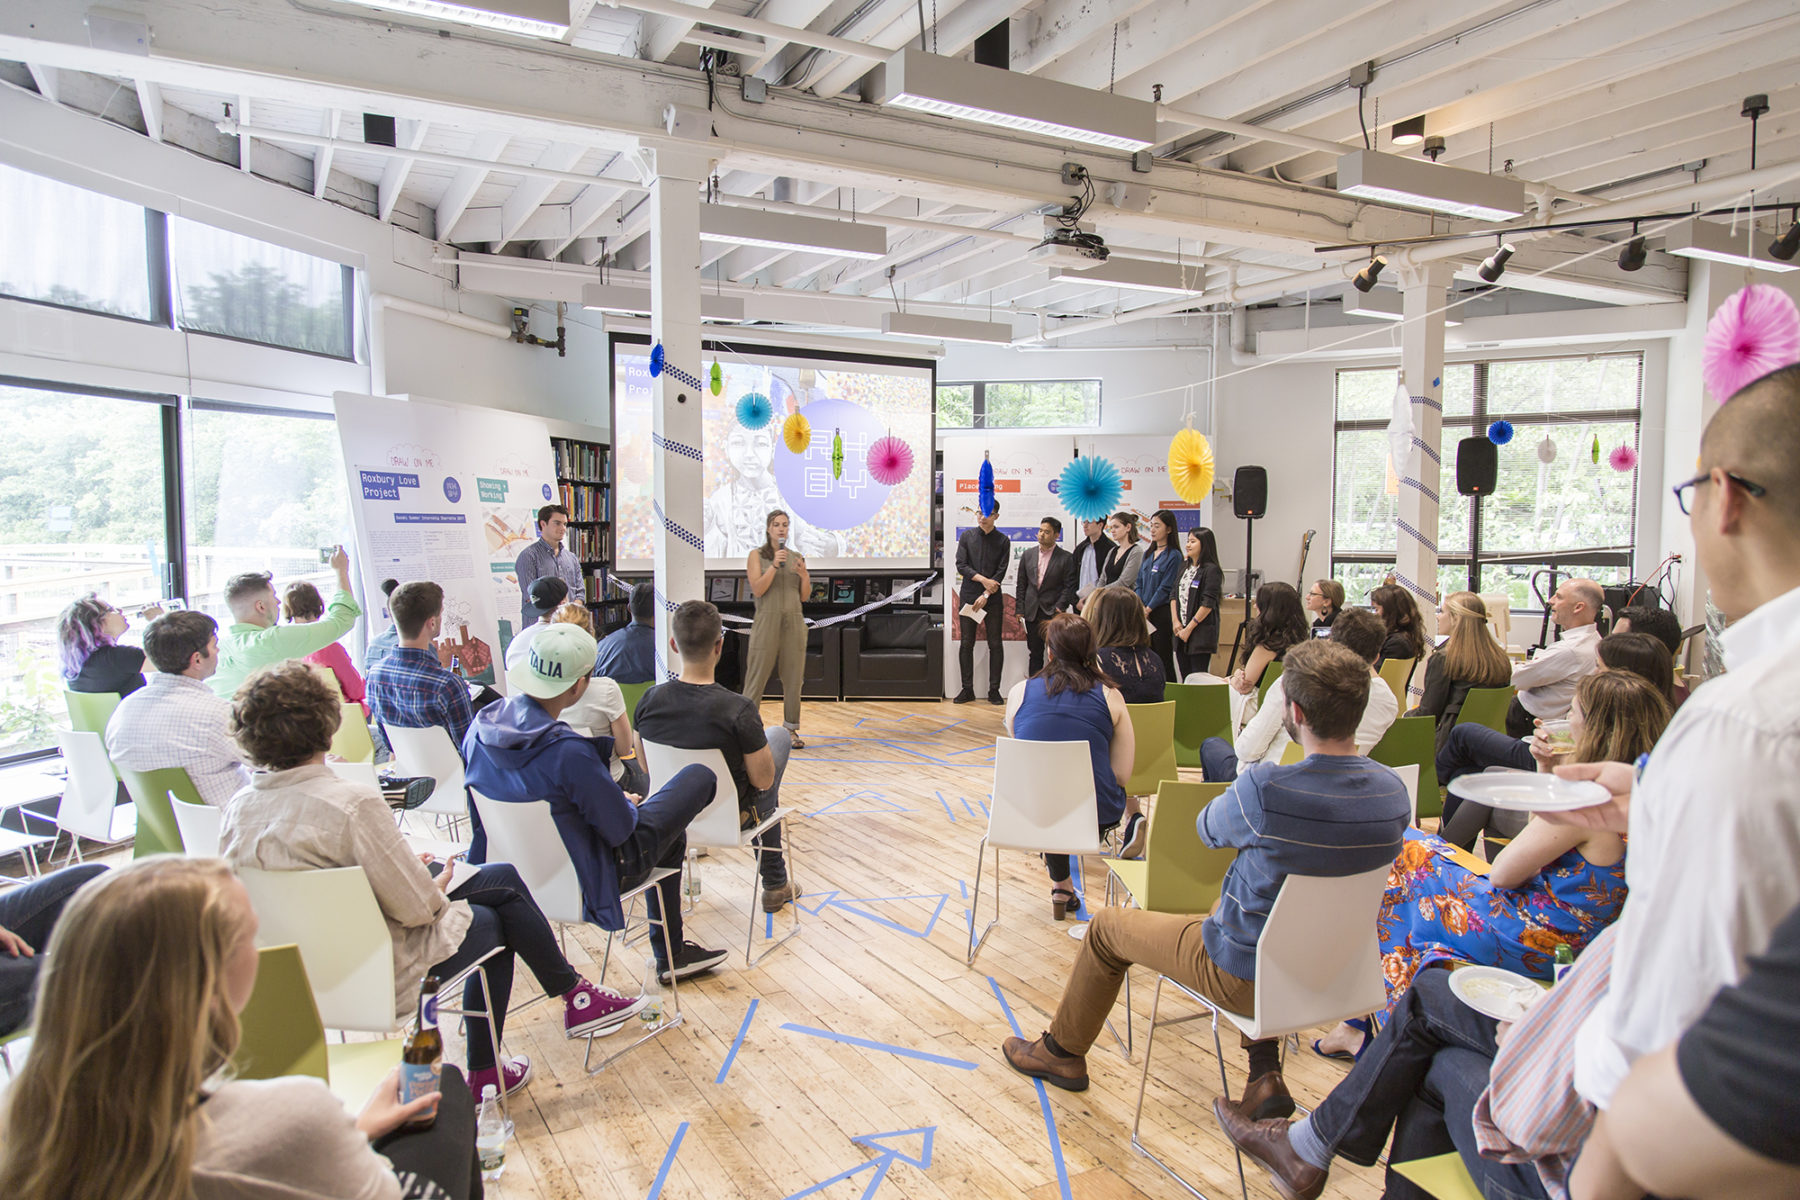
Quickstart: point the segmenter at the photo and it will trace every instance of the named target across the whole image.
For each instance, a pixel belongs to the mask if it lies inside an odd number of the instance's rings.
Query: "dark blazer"
[[[1222,594],[1222,569],[1209,562],[1196,572],[1188,586],[1189,613],[1205,606],[1211,610],[1195,629],[1187,643],[1187,654],[1194,655],[1202,651],[1216,651],[1220,640],[1221,620],[1219,610]]]
[[[1074,555],[1058,546],[1052,548],[1041,589],[1038,580],[1040,546],[1034,545],[1021,553],[1015,588],[1016,610],[1022,621],[1036,621],[1072,607],[1075,603],[1077,590],[1077,569]]]

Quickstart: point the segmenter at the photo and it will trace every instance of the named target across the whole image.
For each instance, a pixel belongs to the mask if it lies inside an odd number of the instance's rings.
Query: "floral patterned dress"
[[[1461,852],[1438,837],[1408,829],[1403,847],[1391,871],[1377,925],[1390,1008],[1422,969],[1436,963],[1467,962],[1502,967],[1533,978],[1550,980],[1557,943],[1567,943],[1576,954],[1616,918],[1626,898],[1625,859],[1609,866],[1595,866],[1572,849],[1548,865],[1520,889],[1501,888],[1453,860]]]

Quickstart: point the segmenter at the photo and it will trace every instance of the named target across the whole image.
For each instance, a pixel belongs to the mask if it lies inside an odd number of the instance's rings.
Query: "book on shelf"
[[[842,605],[852,605],[856,604],[857,579],[840,577],[831,579],[831,597],[832,603]]]
[[[607,469],[607,449],[605,445],[557,438],[552,439],[558,478],[594,482],[605,482]]]
[[[735,602],[737,595],[737,579],[727,576],[725,577],[715,577],[708,579],[708,600],[714,603],[729,602]]]

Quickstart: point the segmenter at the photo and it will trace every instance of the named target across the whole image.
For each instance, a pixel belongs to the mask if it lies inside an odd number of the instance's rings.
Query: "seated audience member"
[[[1633,632],[1652,636],[1667,648],[1672,659],[1680,653],[1683,641],[1681,624],[1673,613],[1663,608],[1644,605],[1630,605],[1619,610],[1610,630],[1612,634]]]
[[[1261,586],[1254,597],[1253,614],[1245,633],[1246,661],[1230,678],[1231,686],[1238,695],[1248,697],[1256,693],[1271,662],[1283,659],[1290,648],[1308,640],[1311,636],[1296,589],[1284,583],[1272,582]]]
[[[62,1200],[75,1197],[136,1197],[145,1200],[238,1200],[245,1197],[400,1199],[403,1194],[464,1198],[481,1195],[475,1156],[475,1109],[454,1066],[443,1068],[449,1090],[400,1104],[398,1068],[383,1079],[359,1114],[352,1115],[322,1080],[309,1076],[237,1081],[228,1069],[241,1035],[238,1017],[251,998],[258,970],[257,919],[243,885],[217,860],[158,856],[124,865],[76,895],[54,935],[30,1052],[11,1087],[0,1151],[0,1193],[12,1200]],[[408,1120],[436,1117],[427,1131],[406,1130]]]
[[[1354,733],[1373,684],[1367,660],[1325,638],[1294,645],[1286,657],[1284,708],[1309,756],[1296,765],[1255,764],[1200,814],[1197,831],[1203,844],[1240,851],[1225,875],[1220,903],[1208,918],[1108,907],[1096,913],[1050,1028],[1034,1043],[1010,1037],[1002,1049],[1013,1068],[1068,1090],[1084,1090],[1088,1082],[1085,1056],[1110,1013],[1127,968],[1139,963],[1242,1013],[1255,1008],[1255,952],[1268,912],[1290,874],[1345,876],[1391,864],[1411,815],[1407,790],[1395,772],[1355,753]],[[1243,1109],[1252,1117],[1286,1116],[1295,1108],[1281,1075],[1279,1039],[1244,1041],[1251,1062]]]
[[[1511,683],[1518,690],[1507,712],[1506,732],[1519,739],[1531,735],[1534,720],[1555,720],[1565,718],[1575,686],[1581,678],[1597,669],[1597,645],[1600,637],[1596,623],[1603,601],[1602,589],[1593,580],[1574,578],[1563,581],[1549,600],[1550,613],[1561,631],[1555,643],[1536,653],[1532,658],[1514,665]]]
[[[636,711],[636,729],[643,741],[677,749],[716,749],[725,757],[744,824],[759,823],[775,811],[792,744],[792,731],[784,726],[763,727],[758,702],[715,683],[715,671],[723,649],[724,634],[717,608],[707,601],[689,601],[680,606],[671,618],[672,640],[683,665],[680,678],[654,686],[642,696]],[[777,912],[796,896],[781,849],[779,825],[759,837],[763,911]],[[665,776],[667,770],[651,762],[646,768]]]
[[[573,728],[591,734],[609,730],[612,741],[611,774],[625,792],[640,795],[649,793],[649,781],[638,758],[634,733],[623,694],[616,682],[600,675],[593,675],[582,698],[563,712],[560,718]],[[571,624],[592,635],[592,616],[584,604],[569,602],[558,607],[549,617],[551,623]]]
[[[369,640],[364,656],[362,670],[365,676],[398,645],[399,634],[398,627],[391,619],[391,609],[384,608],[384,614],[390,617],[389,623],[379,633]],[[390,578],[382,581],[380,587],[385,601],[390,601],[393,594],[400,585],[397,580]]]
[[[309,655],[338,641],[353,628],[361,612],[352,595],[348,572],[348,558],[341,546],[334,549],[328,561],[337,578],[337,587],[319,619],[307,624],[278,625],[280,606],[269,573],[247,573],[234,576],[225,585],[224,600],[236,622],[221,632],[219,640],[219,669],[210,682],[215,694],[229,700],[243,680],[258,668]]]
[[[1662,642],[1648,634],[1627,631],[1610,634],[1600,640],[1596,655],[1601,668],[1629,672],[1646,680],[1668,701],[1672,709],[1677,705],[1672,658]]]
[[[1159,703],[1164,701],[1166,676],[1162,661],[1151,646],[1152,638],[1143,603],[1130,588],[1110,586],[1096,589],[1084,607],[1082,615],[1092,628],[1100,672],[1116,687],[1127,703]]]
[[[622,684],[650,683],[658,677],[655,641],[655,591],[652,583],[647,581],[635,585],[631,590],[629,604],[631,623],[607,636],[599,642],[595,674]]]
[[[0,1038],[23,1028],[30,1016],[35,985],[47,959],[44,952],[67,903],[84,884],[108,869],[102,864],[82,864],[0,891]]]
[[[568,600],[569,592],[567,584],[557,576],[547,576],[532,582],[526,592],[525,604],[528,612],[536,613],[537,621],[519,630],[508,644],[505,653],[505,666],[509,672],[520,662],[525,660],[531,642],[550,622],[551,614]]]
[[[117,643],[130,624],[122,611],[90,592],[65,608],[59,618],[57,628],[63,677],[69,691],[84,693],[116,693],[124,696],[144,686],[143,667],[145,655],[142,649]],[[159,606],[149,606],[142,611],[146,620],[153,620],[163,612]]]
[[[1424,638],[1423,624],[1416,600],[1408,589],[1396,584],[1384,584],[1373,591],[1370,600],[1375,613],[1384,623],[1387,633],[1376,668],[1389,659],[1416,659],[1420,656]]]
[[[1304,609],[1313,616],[1311,628],[1315,634],[1322,629],[1329,629],[1339,613],[1343,611],[1346,596],[1342,584],[1335,580],[1321,579],[1314,581],[1304,599]]]
[[[1611,1106],[1600,1114],[1568,1182],[1572,1200],[1594,1200],[1650,1194],[1706,1200],[1784,1200],[1800,1194],[1800,1106],[1800,912],[1798,908],[1778,926],[1765,953],[1751,957],[1742,983],[1722,989],[1677,1043],[1640,1059],[1614,1094]]]
[[[1250,763],[1279,760],[1292,739],[1285,728],[1285,690],[1279,677],[1271,684],[1266,700],[1232,744],[1219,737],[1206,738],[1199,751],[1206,780],[1227,783],[1237,778],[1241,770]],[[1359,752],[1365,754],[1377,745],[1397,718],[1400,704],[1387,684],[1374,674],[1373,665],[1386,638],[1386,628],[1376,614],[1355,608],[1340,613],[1331,628],[1331,640],[1346,647],[1370,664],[1372,679],[1368,700],[1353,737]]]
[[[622,895],[639,885],[657,867],[680,867],[685,855],[685,829],[713,798],[717,787],[710,771],[696,765],[677,773],[648,799],[624,794],[612,780],[605,764],[611,738],[579,736],[559,718],[590,686],[596,643],[577,626],[558,623],[539,632],[525,661],[508,672],[509,697],[479,714],[463,744],[468,784],[482,795],[505,804],[546,801],[581,884],[584,918],[611,931],[624,928]],[[662,982],[683,979],[717,967],[728,954],[683,940],[679,872],[663,880],[647,897],[650,916],[666,920],[675,958],[671,963],[659,929],[649,938]]]
[[[1412,714],[1435,717],[1437,748],[1442,749],[1455,726],[1468,692],[1473,688],[1497,688],[1510,686],[1513,665],[1489,629],[1487,608],[1478,593],[1463,591],[1450,594],[1439,607],[1439,629],[1447,638],[1441,648],[1426,661],[1420,703]]]
[[[1048,659],[1042,672],[1016,684],[1009,693],[1004,725],[1010,736],[1029,741],[1082,741],[1089,746],[1101,836],[1116,826],[1129,808],[1132,814],[1121,853],[1126,858],[1142,854],[1146,822],[1126,796],[1123,784],[1131,777],[1136,743],[1125,700],[1105,675],[1097,659],[1092,626],[1072,614],[1056,614],[1045,626]],[[1060,921],[1077,904],[1068,855],[1048,854],[1044,856],[1050,875],[1053,919]],[[1106,589],[1129,595],[1123,589]]]
[[[123,699],[108,723],[105,738],[108,754],[116,767],[145,772],[174,767],[184,768],[204,802],[222,808],[251,777],[230,730],[230,704],[212,693],[206,682],[219,667],[218,628],[210,616],[189,609],[160,616],[146,628],[143,641],[146,655],[157,670],[144,687]]]
[[[365,700],[365,683],[341,642],[335,642],[304,657],[304,661],[330,669],[343,700],[359,704],[366,718],[370,710]],[[296,581],[288,586],[283,595],[283,615],[292,624],[308,624],[316,622],[323,616],[324,604],[315,586],[305,581]]]
[[[260,671],[241,688],[233,709],[233,727],[246,753],[263,769],[225,811],[219,854],[235,867],[275,871],[362,867],[388,925],[393,943],[397,1017],[403,1021],[416,1011],[420,981],[427,975],[451,976],[497,947],[503,952],[484,964],[498,1017],[496,1037],[503,1037],[515,956],[523,958],[547,995],[563,997],[565,1034],[572,1038],[604,1030],[631,1017],[644,1003],[589,984],[569,965],[550,926],[511,864],[487,863],[457,887],[447,864],[435,876],[405,841],[378,790],[337,776],[324,762],[342,713],[324,680],[297,662]],[[530,1079],[530,1061],[515,1056],[498,1071],[484,1018],[471,1016],[466,1024],[469,1085],[475,1097],[489,1084],[511,1094]],[[484,1005],[480,980],[471,975],[464,992],[464,1008],[479,1014]]]

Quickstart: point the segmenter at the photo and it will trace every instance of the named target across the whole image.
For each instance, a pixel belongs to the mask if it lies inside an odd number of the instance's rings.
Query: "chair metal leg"
[[[757,901],[761,883],[761,860],[767,849],[752,842],[748,844],[753,856],[753,871],[749,928],[746,944],[746,968],[753,967],[791,938],[800,932],[802,912],[797,895],[791,906],[793,910],[793,924],[790,930],[764,947],[761,953],[752,956],[759,907]],[[794,857],[787,819],[785,815],[777,824],[780,830],[784,853],[787,857],[790,881],[796,878]]]
[[[672,971],[669,989],[669,1003],[672,1013],[665,1011],[661,1022],[643,1032],[634,1040],[614,1051],[596,1065],[590,1065],[597,1034],[588,1035],[584,1040],[586,1044],[582,1069],[590,1076],[596,1075],[632,1049],[683,1024],[684,1018],[680,1008],[678,979]],[[666,960],[672,964],[675,960],[666,916],[648,917],[646,902],[646,920],[660,928],[665,947]],[[612,937],[609,932],[609,951]]]
[[[1165,982],[1172,982],[1177,989],[1198,1002],[1210,1012],[1213,1034],[1223,1082],[1226,1078],[1218,1026],[1218,1010],[1207,1000],[1190,989],[1159,974],[1154,992],[1139,1090],[1131,1131],[1131,1146],[1141,1155],[1148,1158],[1198,1200],[1209,1200],[1203,1193],[1146,1145],[1140,1134],[1141,1119],[1158,1021],[1161,988]],[[1240,1154],[1238,1159],[1240,1182],[1244,1200],[1248,1200],[1247,1188]],[[1177,1024],[1198,1018],[1203,1014],[1195,1013],[1188,1016],[1178,1017],[1162,1024]],[[1230,1097],[1227,1086],[1221,1094]]]
[[[994,882],[995,890],[995,916],[982,931],[978,937],[975,933],[987,841],[985,833],[978,847],[976,874],[971,896],[971,907],[969,911],[967,964],[972,965],[983,944],[999,920],[1001,879],[999,863],[999,850],[995,850],[996,865]]]

